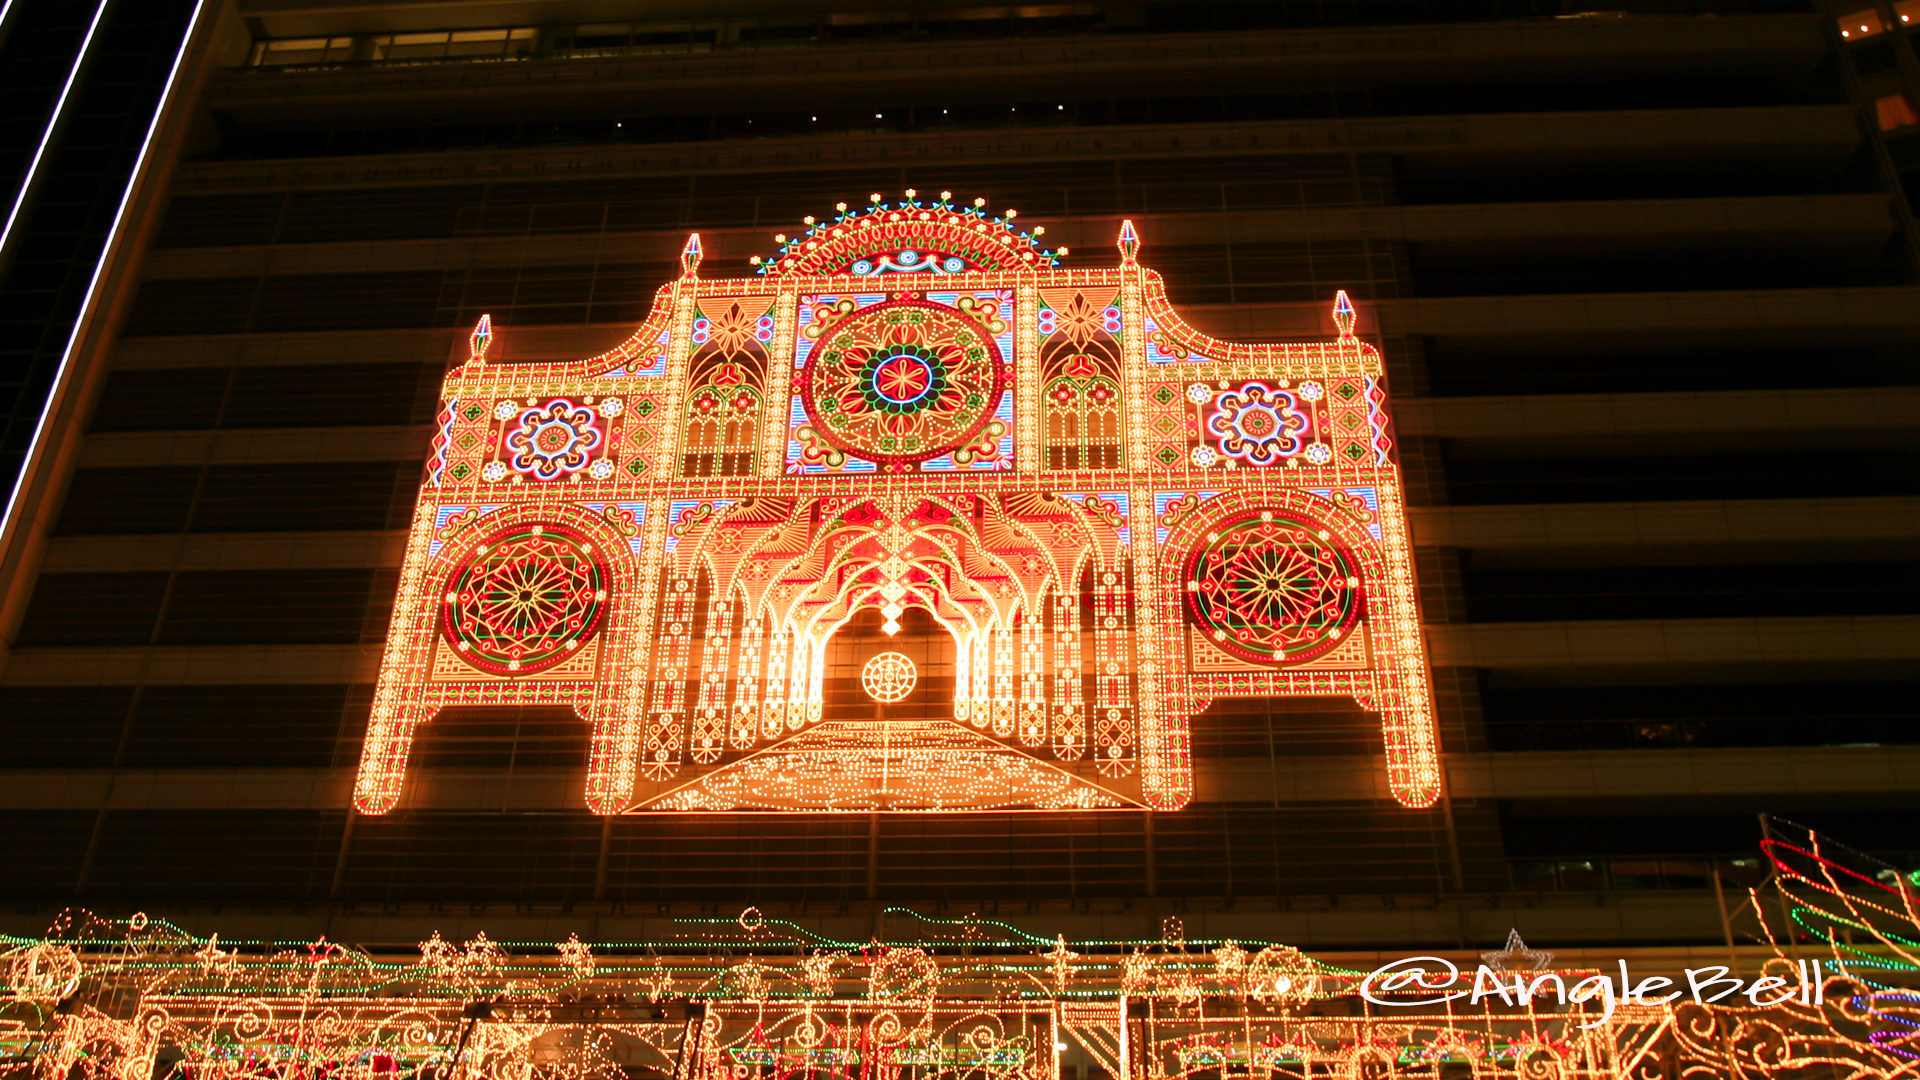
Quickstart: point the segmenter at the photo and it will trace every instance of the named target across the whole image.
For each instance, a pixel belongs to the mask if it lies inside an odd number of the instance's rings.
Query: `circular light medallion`
[[[841,453],[897,467],[954,453],[956,463],[972,460],[978,444],[999,435],[995,414],[1010,382],[1005,360],[995,340],[984,328],[955,308],[917,300],[897,300],[862,309],[832,326],[811,352],[798,380],[811,434]]]
[[[448,579],[443,609],[442,634],[460,657],[482,671],[505,676],[525,676],[565,662],[598,630],[605,618],[608,572],[602,557],[585,537],[564,525],[527,523],[502,529],[481,542]]]
[[[1277,510],[1254,510],[1232,517],[1211,529],[1188,563],[1184,596],[1189,617],[1210,643],[1239,658],[1266,664],[1303,662],[1318,657],[1348,639],[1361,616],[1363,606],[1354,556],[1318,523]]]
[[[877,702],[892,703],[902,700],[910,694],[917,682],[917,672],[910,658],[898,652],[886,652],[875,655],[867,661],[862,670],[862,683],[867,694]]]
[[[948,382],[946,367],[932,351],[915,345],[902,345],[893,350],[876,350],[863,366],[859,378],[859,385],[868,402],[878,410],[896,415],[909,415],[919,411],[930,400],[945,392]]]

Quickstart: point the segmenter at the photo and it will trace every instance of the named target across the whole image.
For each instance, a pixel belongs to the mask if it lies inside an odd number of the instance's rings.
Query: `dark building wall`
[[[182,167],[0,688],[0,740],[11,747],[5,857],[36,867],[4,886],[19,900],[650,905],[1206,905],[1218,915],[1290,927],[1302,945],[1446,940],[1523,903],[1560,911],[1560,939],[1685,940],[1716,935],[1708,874],[1746,874],[1762,809],[1827,823],[1857,846],[1897,853],[1911,844],[1886,823],[1914,808],[1914,661],[1920,654],[1915,258],[1896,131],[1883,133],[1857,50],[1888,45],[1896,77],[1914,66],[1908,41],[1847,42],[1822,14],[1678,9],[1626,18],[1418,23],[1426,9],[1360,4],[1352,24],[1328,27],[1285,4],[1258,20],[1225,5],[1149,5],[1145,27],[1122,20],[798,37],[776,51],[725,27],[662,52],[638,30],[592,59],[546,36],[547,60],[231,71],[210,83],[203,103],[219,143]],[[1335,288],[1360,298],[1392,374],[1453,797],[1432,811],[1399,810],[1378,791],[1377,720],[1327,701],[1223,702],[1195,721],[1199,800],[1178,814],[596,820],[581,809],[585,728],[551,709],[475,710],[422,729],[412,810],[349,822],[346,798],[441,371],[479,313],[491,312],[506,358],[586,355],[618,340],[645,312],[687,230],[700,230],[717,274],[836,203],[915,186],[1013,205],[1088,264],[1108,261],[1119,218],[1134,217],[1175,301],[1209,332],[1244,339],[1307,332]],[[1584,917],[1596,905],[1642,904],[1636,919]],[[1309,908],[1376,914],[1285,922]],[[1424,904],[1427,922],[1383,913]]]

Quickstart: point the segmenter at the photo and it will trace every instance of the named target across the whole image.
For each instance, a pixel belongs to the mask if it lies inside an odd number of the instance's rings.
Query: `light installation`
[[[874,655],[862,668],[862,684],[867,694],[877,702],[890,703],[901,701],[909,695],[917,682],[917,671],[910,658],[896,652],[887,652]]]
[[[1409,808],[1433,804],[1442,784],[1402,491],[1378,351],[1358,338],[1347,294],[1335,297],[1331,338],[1272,345],[1229,344],[1192,330],[1171,306],[1130,221],[1120,230],[1118,265],[1070,271],[1004,214],[911,193],[814,221],[748,278],[706,278],[697,234],[644,324],[615,350],[570,364],[501,362],[487,317],[473,331],[469,360],[449,373],[411,532],[355,791],[361,812],[383,814],[398,805],[415,730],[449,706],[519,704],[571,705],[592,729],[587,802],[599,814],[649,810],[861,811],[1183,807],[1193,797],[1190,721],[1218,698],[1340,694],[1381,715],[1389,790]],[[910,609],[930,614],[941,694],[951,673],[951,709],[874,718],[830,693],[868,658],[835,653],[835,634],[872,608],[892,635]]]
[[[1750,890],[1735,918],[1756,942],[1723,958],[1756,993],[1686,992],[1694,973],[1582,994],[1576,989],[1629,978],[1624,964],[1566,964],[1511,937],[1507,950],[1460,957],[1460,983],[1398,980],[1317,960],[1281,943],[1188,939],[1177,917],[1165,919],[1159,939],[1070,939],[975,915],[950,920],[889,908],[873,940],[839,941],[749,907],[736,918],[671,918],[651,940],[610,943],[449,941],[434,932],[414,950],[198,936],[146,915],[112,920],[69,910],[41,938],[0,937],[0,1050],[21,1074],[52,1080],[243,1080],[632,1080],[633,1076],[717,1080],[1058,1080],[1104,1074],[1112,1080],[1363,1080],[1651,1080],[1665,1078],[1900,1080],[1920,1077],[1920,895],[1900,872],[1785,823],[1773,823],[1768,883]]]

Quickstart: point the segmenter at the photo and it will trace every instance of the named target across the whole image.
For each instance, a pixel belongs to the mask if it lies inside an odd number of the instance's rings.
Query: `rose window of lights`
[[[862,670],[862,685],[868,695],[876,701],[885,704],[901,701],[911,693],[917,681],[917,670],[909,657],[897,652],[886,652],[875,655],[867,661]]]
[[[1243,659],[1264,663],[1300,663],[1325,654],[1351,633],[1363,610],[1354,557],[1322,527],[1264,509],[1233,518],[1209,533],[1188,564],[1186,595],[1188,615],[1214,644]]]
[[[486,539],[454,573],[445,594],[442,633],[467,662],[489,673],[520,675],[533,674],[565,661],[601,628],[607,600],[607,569],[591,543],[572,529],[550,524],[531,524],[508,528]]]

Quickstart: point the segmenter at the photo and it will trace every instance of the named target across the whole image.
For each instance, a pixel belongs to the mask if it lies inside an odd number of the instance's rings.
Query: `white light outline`
[[[12,548],[19,503],[28,479],[46,454],[42,441],[48,419],[65,390],[75,345],[89,322],[89,316],[103,271],[124,229],[127,208],[134,190],[141,181],[155,134],[169,107],[184,56],[205,11],[207,0],[197,0],[181,41],[116,211],[113,224],[107,235],[61,357],[53,382],[36,423],[28,454],[15,478],[0,525],[0,559]]]
[[[32,187],[45,153],[59,124],[74,85],[84,65],[95,34],[110,0],[101,0],[86,31],[56,103],[43,129],[41,139],[25,172],[4,226],[0,226],[0,255],[4,255],[9,240]],[[0,25],[4,25],[5,15],[12,5],[12,0],[7,0],[7,8],[0,8]]]

